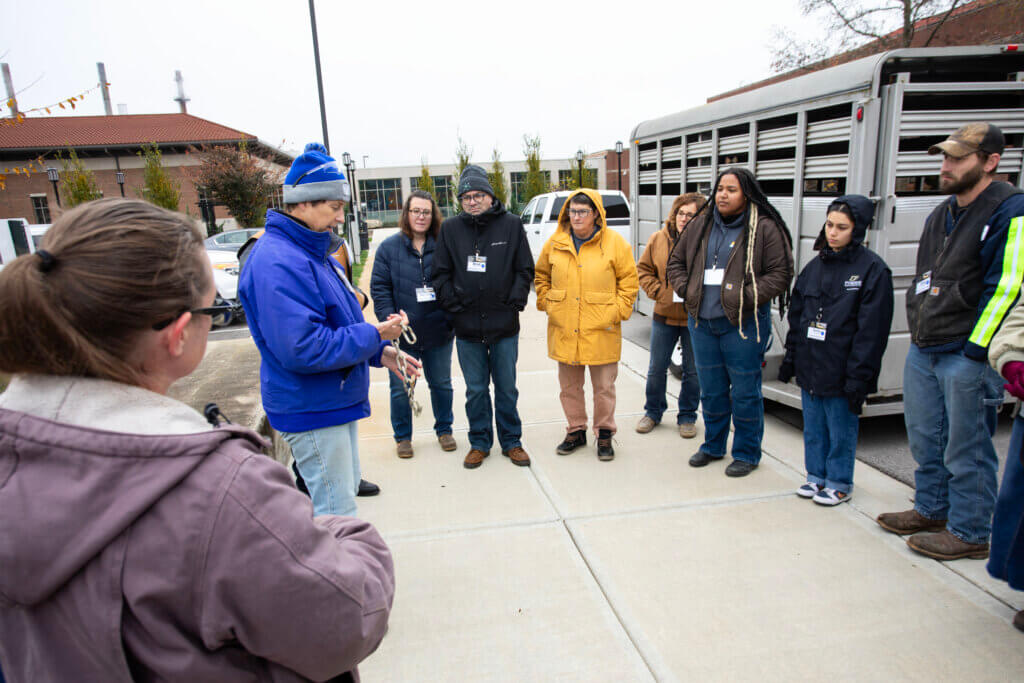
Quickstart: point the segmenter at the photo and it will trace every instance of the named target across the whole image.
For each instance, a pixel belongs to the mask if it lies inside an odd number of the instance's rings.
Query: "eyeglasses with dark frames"
[[[230,318],[236,309],[236,306],[228,303],[224,303],[208,307],[184,310],[174,317],[162,321],[152,325],[152,329],[159,331],[165,328],[186,312],[192,313],[194,315],[207,315],[211,316],[213,325],[217,326],[225,324]]]

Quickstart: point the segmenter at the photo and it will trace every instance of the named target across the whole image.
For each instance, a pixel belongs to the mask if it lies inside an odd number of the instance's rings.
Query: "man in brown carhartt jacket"
[[[684,305],[675,294],[667,278],[667,262],[679,234],[704,203],[704,197],[698,193],[689,193],[680,196],[675,200],[663,227],[651,236],[637,266],[640,284],[645,292],[655,303],[651,329],[650,354],[646,392],[645,413],[635,428],[640,433],[648,433],[658,424],[667,408],[666,392],[666,372],[677,343],[681,346],[681,375],[682,385],[678,400],[677,422],[680,436],[691,439],[697,432],[695,424],[700,391],[687,324],[687,315]]]

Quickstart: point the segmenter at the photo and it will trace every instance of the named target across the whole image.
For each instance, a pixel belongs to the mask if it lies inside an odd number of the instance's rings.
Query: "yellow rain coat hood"
[[[535,283],[538,309],[548,313],[548,356],[560,362],[577,365],[600,365],[618,362],[621,355],[621,322],[629,318],[638,292],[638,277],[630,245],[616,232],[607,228],[606,216],[599,193],[595,190],[583,189],[571,194],[560,211],[557,230],[544,246],[538,258],[535,271]],[[578,194],[584,194],[592,200],[598,211],[598,233],[581,245],[578,254],[573,242],[568,211],[572,198]]]

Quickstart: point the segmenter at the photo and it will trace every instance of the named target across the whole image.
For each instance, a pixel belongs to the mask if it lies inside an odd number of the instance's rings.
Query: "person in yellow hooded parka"
[[[536,264],[535,281],[538,309],[548,313],[548,355],[558,362],[561,403],[568,423],[566,439],[555,449],[558,454],[565,455],[586,444],[587,418],[583,387],[586,369],[589,365],[594,397],[594,429],[597,434],[599,460],[611,460],[614,456],[611,439],[615,431],[615,383],[621,351],[621,322],[629,318],[638,292],[638,278],[631,247],[622,236],[608,227],[600,195],[595,190],[583,189],[571,195],[561,210],[556,231],[543,247]]]

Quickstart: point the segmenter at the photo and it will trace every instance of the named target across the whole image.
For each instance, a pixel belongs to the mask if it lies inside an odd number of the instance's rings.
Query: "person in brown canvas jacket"
[[[61,216],[48,231],[38,252],[18,257],[0,273],[0,371],[14,375],[0,399],[0,520],[0,662],[11,681],[358,681],[357,665],[377,648],[386,630],[395,588],[391,554],[372,524],[354,518],[314,514],[309,499],[296,490],[286,469],[259,451],[265,442],[252,431],[232,424],[211,429],[199,413],[165,395],[171,383],[193,371],[202,358],[212,320],[231,308],[213,306],[215,287],[201,237],[189,219],[138,200],[110,199],[87,203]]]
[[[791,235],[779,213],[768,201],[752,173],[743,167],[730,167],[720,174],[713,187],[715,196],[690,223],[668,258],[668,279],[677,295],[684,299],[700,385],[705,437],[700,449],[689,460],[691,466],[702,467],[725,456],[730,420],[735,428],[732,449],[733,462],[726,468],[726,476],[746,476],[759,465],[764,424],[760,366],[771,335],[770,301],[786,297],[794,272]]]
[[[695,192],[681,195],[675,199],[663,227],[651,236],[637,266],[640,285],[648,296],[655,302],[650,335],[650,358],[646,384],[645,414],[637,423],[636,432],[649,433],[659,423],[668,407],[666,397],[666,375],[673,352],[678,342],[681,352],[681,386],[677,401],[677,427],[682,438],[693,438],[697,435],[696,422],[700,391],[690,337],[687,327],[687,314],[681,299],[668,282],[667,265],[672,249],[689,222],[705,204],[705,196]]]

